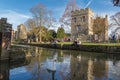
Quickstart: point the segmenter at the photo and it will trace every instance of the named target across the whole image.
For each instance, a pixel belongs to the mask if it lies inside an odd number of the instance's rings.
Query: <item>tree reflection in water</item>
[[[120,57],[115,55],[110,54],[108,55],[104,54],[100,54],[94,53],[95,54],[84,52],[70,51],[66,51],[50,49],[45,49],[36,47],[34,48],[28,48],[28,52],[26,49],[26,54],[32,55],[32,57],[29,64],[27,66],[23,66],[26,68],[27,72],[26,74],[30,74],[29,80],[110,80],[108,79],[115,80],[119,80],[120,76],[120,69],[119,71],[120,65],[119,67],[120,61],[119,63]]]
[[[101,79],[107,80],[108,76],[108,62],[104,59],[103,55],[98,56],[94,55],[95,56],[83,54],[74,53],[74,54],[70,52],[65,51],[63,52],[64,51],[50,50],[45,50],[40,48],[36,48],[36,54],[35,52],[36,57],[35,58],[35,62],[33,61],[34,64],[31,65],[34,66],[32,70],[32,74],[33,74],[32,80],[34,79],[35,80],[35,79],[40,80],[40,79],[44,80],[48,79],[49,80],[74,80],[72,79],[77,80],[95,80],[99,79],[103,80]],[[54,62],[54,66],[53,64]]]

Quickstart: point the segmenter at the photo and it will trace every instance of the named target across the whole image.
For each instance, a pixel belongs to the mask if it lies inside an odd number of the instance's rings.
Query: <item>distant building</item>
[[[17,40],[18,38],[18,32],[16,30],[14,33],[14,39]]]
[[[23,24],[19,24],[21,25],[18,25],[17,30],[17,39],[20,40],[26,40],[27,38],[27,32],[26,28]]]
[[[11,32],[11,41],[14,41],[15,39],[15,33],[13,29]]]
[[[94,13],[90,8],[86,8],[84,9],[76,10],[71,12],[71,19],[72,17],[71,22],[71,36],[73,40],[78,39],[80,39],[82,41],[93,41],[95,37],[95,34],[94,29],[96,26],[94,26],[96,22],[100,23],[102,22],[104,24],[100,24],[98,27],[97,25],[98,29],[101,27],[104,27],[102,31],[103,32],[99,32],[102,34],[102,38],[100,35],[100,39],[101,37],[104,41],[107,40],[108,40],[108,23],[107,16],[104,18],[96,17],[96,19],[94,19]],[[99,18],[99,22],[98,21]]]

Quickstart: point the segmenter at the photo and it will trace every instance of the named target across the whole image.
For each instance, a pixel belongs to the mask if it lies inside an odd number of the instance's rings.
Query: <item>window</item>
[[[84,23],[85,21],[85,17],[84,15],[82,20],[83,20]]]
[[[76,18],[75,16],[74,21],[76,24]]]
[[[79,24],[77,27],[78,32],[81,28],[81,26]]]

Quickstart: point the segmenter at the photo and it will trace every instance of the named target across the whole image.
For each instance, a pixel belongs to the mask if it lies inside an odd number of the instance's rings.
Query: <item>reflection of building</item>
[[[27,34],[26,27],[22,24],[18,26],[17,29],[17,37],[18,35],[17,39],[20,40],[26,40],[27,38]]]
[[[77,10],[71,12],[71,18],[72,16],[71,23],[71,35],[73,39],[73,40],[78,38],[79,39],[83,41],[86,41],[91,40],[89,41],[93,40],[93,38],[94,30],[93,30],[95,26],[94,25],[98,20],[98,16],[95,20],[94,17],[94,13],[91,9],[87,8],[83,9]],[[107,16],[104,18],[100,18],[100,21],[98,23],[104,22],[102,23],[104,24],[97,25],[99,31],[99,28],[104,27],[103,29],[105,29],[101,32],[103,33],[104,40],[108,40],[108,23]]]
[[[0,80],[9,80],[9,73],[10,75],[9,66],[9,61],[5,61],[7,62],[1,62],[0,65]]]
[[[103,79],[107,79],[108,75],[107,77],[108,73],[108,62],[106,61],[97,61],[89,60],[88,63],[88,80],[92,80],[96,79],[94,80],[98,79],[103,80]]]
[[[1,48],[0,53],[0,59],[8,59],[9,58],[9,54],[7,50],[10,48],[11,42],[11,34],[12,28],[12,24],[7,23],[7,18],[1,18],[0,21],[0,50]]]
[[[22,51],[17,50],[13,52],[11,52],[11,55],[10,58],[11,56],[10,60],[1,61],[0,64],[0,80],[9,80],[11,75],[10,74],[10,69],[12,69],[20,67],[25,66],[29,64],[30,64],[31,60],[31,57],[26,55],[26,53],[25,52],[21,50]]]
[[[71,68],[71,73],[70,71],[71,75],[71,79],[75,80],[79,80],[77,79],[82,80],[87,80],[88,64],[88,62],[87,64],[88,59],[84,57],[78,56],[77,57],[77,58],[72,57],[71,60],[71,66],[70,64]]]
[[[98,61],[94,61],[93,64],[94,65],[93,68],[93,73],[94,79],[98,79],[99,77],[100,80],[107,79],[108,75],[107,77],[108,73],[108,63],[105,61],[100,60]]]
[[[77,56],[77,58],[73,57],[71,59],[71,66],[70,64],[71,68],[71,73],[70,71],[71,75],[71,79],[78,80],[78,79],[81,80],[93,80],[96,79],[94,80],[100,79],[101,80],[105,79],[106,80],[108,76],[108,62],[100,60],[94,60],[81,56],[83,57]]]
[[[93,62],[90,58],[90,60],[88,60],[88,80],[94,80],[93,77]]]

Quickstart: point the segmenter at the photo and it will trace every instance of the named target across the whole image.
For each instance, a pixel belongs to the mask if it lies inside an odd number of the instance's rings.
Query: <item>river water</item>
[[[120,57],[117,53],[116,55],[112,54],[95,53],[91,52],[82,52],[78,51],[62,50],[49,49],[34,47],[22,47],[18,49],[16,48],[11,52],[10,59],[9,61],[2,61],[0,64],[0,80],[120,80]]]

